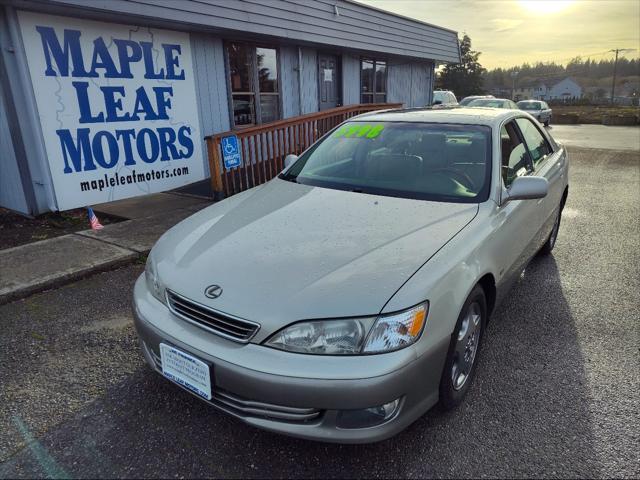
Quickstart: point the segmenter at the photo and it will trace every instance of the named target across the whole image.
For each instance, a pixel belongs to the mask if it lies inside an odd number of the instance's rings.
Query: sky
[[[629,58],[638,58],[640,52],[640,0],[357,0],[363,3],[419,20],[468,34],[472,41],[472,49],[481,51],[480,62],[486,68],[507,67],[519,65],[525,62],[534,63],[538,61],[564,63],[576,56],[596,60],[613,58],[614,53],[606,51],[617,48],[629,48],[634,50],[623,54]]]

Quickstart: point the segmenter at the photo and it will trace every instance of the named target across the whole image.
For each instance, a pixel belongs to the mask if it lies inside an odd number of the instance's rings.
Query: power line
[[[491,70],[495,71],[499,68],[506,71],[513,69],[522,68],[523,65],[527,64],[533,67],[538,64],[548,65],[549,64],[555,64],[561,67],[563,62],[570,61],[578,58],[582,60],[590,59],[591,57],[600,56],[615,52],[615,50],[608,50],[601,52],[588,54],[586,55],[578,55],[561,59],[556,59],[550,62],[538,61],[526,62],[520,65],[509,67],[498,67]],[[639,49],[620,49],[619,48],[620,52],[627,51],[635,51]]]

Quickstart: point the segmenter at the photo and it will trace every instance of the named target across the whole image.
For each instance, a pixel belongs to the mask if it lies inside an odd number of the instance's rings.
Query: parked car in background
[[[472,101],[478,99],[496,98],[492,95],[474,95],[472,96],[468,96],[463,99],[459,102],[459,106],[466,106]]]
[[[435,105],[450,106],[457,106],[458,102],[455,95],[452,91],[442,90],[437,90],[433,92],[433,96],[432,105],[437,106]]]
[[[484,98],[482,99],[476,99],[469,102],[468,107],[486,107],[506,109],[519,109],[516,103],[509,99],[489,98]]]
[[[545,101],[531,100],[524,100],[517,103],[518,108],[525,111],[529,113],[536,118],[539,122],[544,124],[545,126],[549,126],[551,120],[552,114],[552,110]]]
[[[537,121],[521,110],[457,108],[390,111],[359,115],[335,128],[298,157],[287,156],[283,173],[272,180],[203,209],[166,232],[149,253],[145,272],[136,282],[133,297],[134,320],[146,361],[155,371],[211,405],[257,427],[304,438],[332,442],[362,443],[381,440],[400,432],[439,401],[447,409],[460,404],[471,386],[489,317],[536,252],[550,253],[554,246],[568,189],[568,161],[566,152]]]

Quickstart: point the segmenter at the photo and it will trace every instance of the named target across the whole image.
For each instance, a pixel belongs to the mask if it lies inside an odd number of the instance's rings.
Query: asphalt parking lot
[[[478,375],[466,403],[452,413],[433,409],[398,436],[379,444],[354,446],[330,445],[297,440],[257,430],[211,408],[149,371],[139,354],[129,311],[131,288],[144,266],[135,264],[0,307],[0,477],[325,477],[461,477],[504,476],[636,477],[640,476],[640,277],[640,156],[639,152],[569,148],[572,162],[570,192],[556,249],[551,257],[534,259],[490,324],[481,353]]]

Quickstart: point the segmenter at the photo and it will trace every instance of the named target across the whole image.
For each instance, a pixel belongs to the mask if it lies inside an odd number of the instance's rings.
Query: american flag
[[[103,226],[99,221],[92,208],[88,207],[87,208],[88,218],[90,223],[91,229],[94,230],[99,230],[103,228]]]

